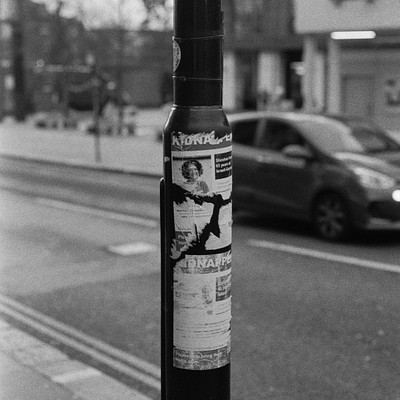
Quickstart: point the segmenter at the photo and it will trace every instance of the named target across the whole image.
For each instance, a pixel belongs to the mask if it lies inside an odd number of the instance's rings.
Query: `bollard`
[[[162,338],[161,342],[162,382],[162,400],[230,400],[231,300],[232,180],[231,129],[222,108],[222,56],[223,32],[221,0],[174,0],[173,77],[174,103],[165,127],[163,136],[164,170],[160,193],[162,252],[161,256]]]

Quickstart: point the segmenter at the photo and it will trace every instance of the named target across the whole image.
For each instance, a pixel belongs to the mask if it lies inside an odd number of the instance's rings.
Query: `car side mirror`
[[[289,145],[285,147],[282,151],[285,156],[292,158],[297,158],[301,159],[310,160],[314,158],[314,157],[311,151],[305,147],[300,145],[292,144],[294,145]]]

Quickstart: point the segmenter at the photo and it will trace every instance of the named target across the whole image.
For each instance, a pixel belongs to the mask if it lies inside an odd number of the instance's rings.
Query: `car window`
[[[264,131],[259,144],[260,147],[280,152],[289,145],[300,145],[304,146],[305,144],[304,140],[295,128],[288,124],[283,121],[273,120],[269,120]]]
[[[306,120],[298,121],[297,123],[306,135],[308,140],[317,148],[327,153],[332,153],[345,151],[354,152],[362,152],[362,147],[359,142],[357,142],[351,134],[351,129],[342,122],[332,119],[328,119],[323,117],[319,118],[318,117],[311,120]]]
[[[307,138],[318,148],[328,153],[345,152],[372,153],[382,151],[400,151],[400,146],[383,131],[375,125],[354,120],[344,120],[324,118],[300,121],[298,123],[303,131],[307,134]]]
[[[360,143],[366,153],[375,153],[383,151],[400,150],[400,146],[399,146],[389,137],[382,132],[377,128],[372,125],[370,126],[365,124],[360,123],[356,124],[349,124],[352,128],[352,136]]]
[[[237,121],[231,124],[233,136],[233,142],[238,143],[244,145],[253,146],[259,120],[255,119],[252,120]]]

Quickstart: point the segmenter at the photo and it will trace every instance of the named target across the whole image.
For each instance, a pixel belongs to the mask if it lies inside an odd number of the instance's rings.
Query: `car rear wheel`
[[[325,193],[316,199],[313,209],[313,216],[312,214],[314,228],[319,236],[330,241],[339,241],[347,239],[350,235],[352,228],[350,214],[346,205],[342,197],[335,193]]]

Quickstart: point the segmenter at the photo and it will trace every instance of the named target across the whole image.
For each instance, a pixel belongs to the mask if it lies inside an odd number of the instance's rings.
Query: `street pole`
[[[12,21],[13,27],[12,40],[13,62],[13,70],[15,86],[14,89],[14,113],[17,121],[24,121],[26,114],[26,104],[25,81],[24,53],[23,32],[23,20],[24,0],[17,0],[14,8],[15,14]]]
[[[94,126],[95,148],[95,161],[99,163],[101,162],[101,155],[100,134],[101,136],[100,127],[100,83],[99,78],[95,72],[93,88],[93,114]]]
[[[4,96],[5,88],[5,66],[6,62],[5,49],[5,33],[6,28],[5,19],[5,12],[3,11],[4,3],[0,2],[0,122],[2,121],[5,113],[5,94]]]
[[[1,30],[0,34],[1,48],[2,53],[0,59],[2,63],[0,69],[8,70],[8,56],[10,60],[11,73],[9,81],[7,75],[7,85],[5,81],[8,71],[1,75],[2,81],[0,85],[1,93],[0,92],[1,102],[0,107],[5,105],[5,91],[12,91],[13,97],[13,113],[17,121],[24,121],[26,114],[25,81],[24,58],[23,29],[24,0],[0,0],[0,26]],[[11,53],[9,57],[6,51],[4,41],[8,41],[8,36],[4,33],[8,30],[2,28],[7,26],[11,29],[10,46]]]
[[[123,24],[123,7],[126,0],[119,0],[118,5],[118,24],[117,28],[118,36],[117,40],[118,42],[118,47],[116,61],[116,81],[117,85],[116,90],[118,113],[117,135],[119,136],[123,134],[124,111],[123,87],[124,65],[125,43],[125,28]]]
[[[101,81],[98,72],[95,56],[89,52],[86,56],[86,63],[90,69],[90,79],[92,88],[91,89],[92,93],[93,115],[92,113],[94,132],[95,158],[95,162],[101,163],[100,125],[100,89]]]
[[[174,104],[165,127],[163,136],[164,176],[161,182],[162,298],[162,400],[230,400],[231,297],[232,179],[231,130],[222,107],[222,58],[223,30],[221,0],[174,0],[174,32],[173,45],[174,67],[173,77],[174,91]]]

